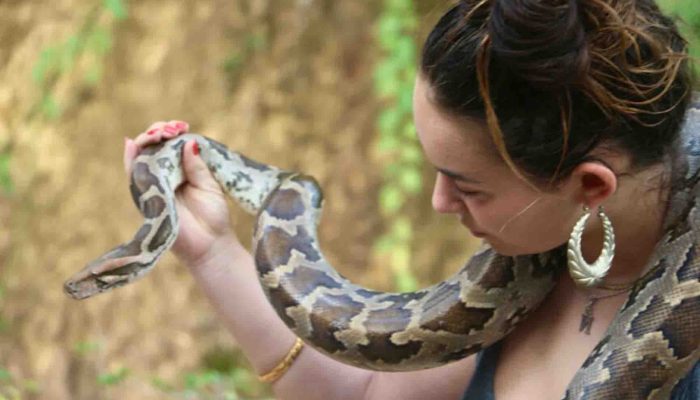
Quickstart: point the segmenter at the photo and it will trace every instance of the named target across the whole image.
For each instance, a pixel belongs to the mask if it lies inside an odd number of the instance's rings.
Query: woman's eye
[[[467,196],[475,196],[481,193],[476,191],[471,191],[458,189],[458,190],[462,195]]]

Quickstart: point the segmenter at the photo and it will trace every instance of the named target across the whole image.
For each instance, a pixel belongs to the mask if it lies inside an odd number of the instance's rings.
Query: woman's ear
[[[572,191],[575,201],[583,204],[592,209],[596,208],[600,205],[616,191],[617,187],[618,179],[614,171],[603,163],[590,161],[591,162],[585,162],[576,167],[569,177],[568,185]]]

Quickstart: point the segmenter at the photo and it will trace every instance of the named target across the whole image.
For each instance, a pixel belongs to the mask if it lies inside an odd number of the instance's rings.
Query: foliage
[[[377,65],[374,75],[374,85],[377,95],[384,101],[385,106],[378,116],[379,150],[389,161],[383,172],[385,182],[379,193],[380,207],[389,227],[378,241],[374,251],[376,256],[388,255],[390,264],[395,277],[395,285],[399,291],[411,291],[417,288],[416,280],[410,269],[412,236],[413,228],[409,218],[400,214],[407,200],[422,190],[420,145],[417,140],[412,122],[412,94],[416,71],[417,47],[413,37],[418,23],[412,0],[385,0],[383,11],[379,18],[377,29],[378,43],[385,56]]]
[[[103,76],[103,59],[113,46],[113,37],[109,19],[101,18],[104,13],[112,14],[112,19],[120,20],[125,19],[128,15],[126,7],[122,0],[104,0],[102,7],[95,5],[88,13],[82,25],[75,34],[68,37],[65,41],[53,44],[42,49],[32,71],[32,79],[40,89],[41,95],[32,113],[33,117],[37,115],[50,120],[55,120],[63,114],[65,108],[57,99],[55,89],[60,77],[72,73],[79,61],[83,61],[83,81],[86,86],[95,86]]]
[[[0,194],[10,194],[14,191],[14,187],[11,179],[10,170],[11,153],[8,147],[7,149],[3,150],[0,149]]]
[[[100,386],[106,388],[115,387],[122,384],[126,381],[149,384],[154,388],[168,396],[168,398],[181,399],[205,400],[271,399],[269,386],[259,382],[255,374],[249,364],[240,351],[217,347],[212,349],[203,356],[200,367],[192,371],[184,372],[181,378],[176,382],[170,382],[159,377],[146,377],[124,366],[117,366],[97,376],[96,383]],[[73,347],[74,353],[81,357],[87,357],[92,355],[102,347],[98,341],[87,340],[76,343]],[[4,370],[0,369],[0,388],[2,388],[3,374]]]
[[[243,46],[236,46],[228,55],[224,61],[222,66],[228,83],[229,90],[233,90],[237,83],[244,65],[254,54],[267,46],[268,42],[268,38],[264,30],[260,32],[247,34],[242,42]]]
[[[97,381],[99,385],[106,386],[113,386],[123,382],[129,375],[131,371],[127,368],[123,366],[112,370],[106,373],[101,374],[97,377]]]
[[[32,379],[19,379],[13,375],[9,370],[0,366],[0,400],[20,400],[28,396],[38,395],[41,391],[41,388],[38,382]]]
[[[154,387],[174,398],[178,398],[204,400],[270,399],[271,394],[268,386],[259,382],[256,376],[243,356],[240,352],[216,347],[209,352],[203,357],[200,369],[186,373],[180,382],[173,384],[159,378],[154,378],[150,381]]]
[[[78,355],[82,357],[86,357],[86,356],[99,350],[101,346],[99,342],[93,341],[80,341],[73,346],[73,351]]]
[[[1,311],[2,311],[5,304],[4,299],[5,301],[5,289],[4,285],[0,282],[0,334],[3,334],[9,331],[10,324],[8,320],[2,315]]]
[[[690,55],[694,58],[694,67],[697,72],[700,59],[700,3],[696,0],[658,0],[658,4],[663,11],[676,19],[682,34],[689,42],[690,46],[689,51]]]

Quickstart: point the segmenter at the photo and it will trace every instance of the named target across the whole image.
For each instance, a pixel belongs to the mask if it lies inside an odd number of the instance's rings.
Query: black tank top
[[[471,381],[467,389],[461,400],[495,400],[494,389],[494,379],[497,363],[501,348],[500,341],[477,354],[477,366]],[[700,361],[694,367],[688,375],[677,384],[672,393],[671,400],[700,400]]]

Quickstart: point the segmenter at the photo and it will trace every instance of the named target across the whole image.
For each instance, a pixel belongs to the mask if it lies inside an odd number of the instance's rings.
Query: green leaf
[[[223,400],[238,400],[239,398],[239,397],[235,392],[231,391],[227,391],[224,393]]]
[[[53,120],[57,119],[62,115],[62,111],[59,105],[51,94],[46,94],[42,99],[40,103],[40,109],[41,113],[47,117],[48,119]]]
[[[378,32],[380,44],[386,49],[393,48],[396,38],[400,37],[402,28],[401,19],[395,15],[389,14],[385,14],[380,19],[378,23]]]
[[[398,78],[399,72],[396,65],[389,62],[381,62],[376,68],[373,77],[375,89],[380,98],[390,98],[395,96],[399,92],[401,83]]]
[[[410,250],[404,242],[401,246],[397,246],[393,251],[391,255],[391,265],[394,272],[398,274],[399,273],[407,268],[410,262],[411,257]]]
[[[417,281],[411,272],[410,265],[411,256],[410,249],[408,244],[404,244],[393,251],[391,259],[391,264],[395,279],[395,284],[399,292],[407,292],[414,291],[417,289],[418,285]]]
[[[175,387],[163,379],[158,377],[155,377],[151,379],[151,385],[155,388],[166,393],[171,392],[175,390]]]
[[[396,246],[398,242],[395,237],[389,234],[384,234],[377,239],[374,243],[373,250],[376,253],[387,253],[391,251]]]
[[[88,341],[80,341],[76,343],[73,347],[73,351],[77,354],[81,356],[85,356],[91,353],[98,351],[101,347],[99,342],[95,341],[91,341],[87,340]]]
[[[84,79],[87,84],[92,86],[97,85],[100,81],[102,77],[103,73],[103,65],[98,62],[91,64],[89,68],[85,71]]]
[[[413,292],[417,290],[419,286],[416,277],[408,271],[401,271],[395,275],[396,290],[400,292]]]
[[[378,126],[379,124],[380,135],[397,136],[396,133],[400,132],[404,118],[404,115],[401,111],[393,108],[384,111],[379,115]]]
[[[390,12],[394,14],[410,15],[414,13],[413,2],[412,0],[385,0],[385,8]]]
[[[31,379],[25,379],[22,383],[24,390],[32,394],[39,394],[41,391],[41,386],[39,382],[35,380]]]
[[[61,72],[66,73],[70,71],[74,66],[75,61],[77,58],[82,48],[81,41],[77,35],[71,35],[64,44],[62,49],[61,56]]]
[[[255,51],[260,50],[267,46],[267,36],[261,32],[256,34],[251,34],[246,37],[246,48],[250,51]]]
[[[391,235],[397,239],[402,242],[410,242],[412,235],[412,225],[407,217],[399,217],[394,220],[391,229]]]
[[[200,373],[192,374],[188,374],[185,378],[185,385],[187,389],[196,390],[202,389],[204,387],[220,382],[222,378],[220,373],[216,371],[205,371]]]
[[[223,68],[226,73],[233,74],[237,73],[243,65],[244,57],[239,53],[234,53],[227,57],[223,64]]]
[[[399,108],[408,115],[411,115],[413,107],[413,81],[409,82],[404,81],[401,85],[398,93],[397,104],[398,108]]]
[[[7,369],[1,368],[0,369],[0,381],[9,381],[12,379],[12,375],[11,374]]]
[[[400,65],[411,65],[416,62],[417,54],[416,45],[412,37],[408,36],[403,36],[396,41],[392,56]]]
[[[59,53],[57,48],[53,47],[49,47],[42,50],[37,61],[32,70],[32,76],[35,83],[41,85],[45,82],[48,76],[54,72],[57,66],[59,58],[58,55]]]
[[[418,158],[420,158],[419,144],[417,141],[417,134],[415,126],[412,121],[407,121],[403,127],[402,134],[403,138],[413,142],[416,146],[406,146],[406,148],[411,149],[418,152],[417,153]]]
[[[402,192],[398,187],[392,185],[390,186],[386,186],[381,189],[379,194],[380,206],[382,212],[388,215],[392,215],[399,211],[402,206],[404,202],[404,198]]]
[[[113,14],[115,18],[120,20],[124,19],[128,17],[128,13],[126,8],[122,0],[104,0],[104,6]]]
[[[379,143],[378,148],[380,152],[385,153],[390,153],[400,148],[401,144],[400,140],[396,136],[392,135],[381,135]]]
[[[128,376],[130,372],[128,368],[124,367],[121,367],[116,370],[112,372],[102,374],[98,376],[97,380],[99,385],[108,386],[113,386],[118,384],[124,381]]]
[[[386,166],[383,171],[383,175],[382,176],[385,181],[389,182],[397,180],[401,172],[401,165],[398,163],[391,163]]]
[[[0,153],[0,188],[4,193],[8,194],[12,193],[14,189],[13,184],[11,177],[10,170],[10,161],[11,161],[9,153]],[[0,288],[0,300],[2,300],[3,295],[2,288]]]
[[[410,168],[406,167],[401,173],[400,178],[400,184],[403,189],[410,194],[415,194],[419,193],[422,189],[422,178],[420,172],[414,168]]]
[[[91,50],[95,52],[99,55],[103,55],[107,53],[112,47],[112,36],[110,32],[106,29],[98,26],[90,33],[86,39],[86,47]]]

